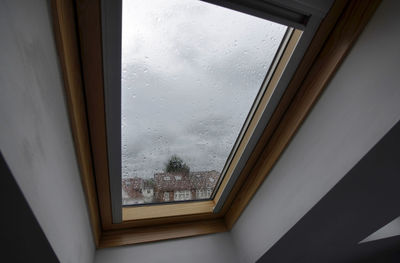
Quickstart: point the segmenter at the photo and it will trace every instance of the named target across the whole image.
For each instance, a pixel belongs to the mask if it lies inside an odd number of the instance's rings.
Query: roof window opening
[[[287,26],[200,1],[192,0],[155,0],[151,1],[123,0],[122,36],[122,94],[121,139],[123,205],[130,205],[211,199],[213,191],[217,188],[235,144],[257,96],[271,64],[286,32]]]

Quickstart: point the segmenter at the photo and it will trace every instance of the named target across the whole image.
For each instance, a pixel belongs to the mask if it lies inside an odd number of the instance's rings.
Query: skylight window
[[[127,205],[210,199],[222,176],[238,137],[255,100],[287,29],[286,26],[225,8],[195,0],[153,1],[123,0],[122,36],[122,166],[123,204]]]

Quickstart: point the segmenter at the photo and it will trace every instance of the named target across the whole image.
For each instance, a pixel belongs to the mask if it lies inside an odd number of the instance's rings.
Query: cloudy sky
[[[164,165],[170,156],[175,154],[183,158],[193,171],[216,170],[221,171],[248,113],[286,29],[285,26],[196,0],[123,0],[122,72],[122,167],[123,177],[152,177],[155,172],[163,171]]]

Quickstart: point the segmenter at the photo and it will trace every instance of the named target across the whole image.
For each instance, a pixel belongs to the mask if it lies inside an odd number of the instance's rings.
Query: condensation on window
[[[150,1],[132,0],[123,0],[122,46],[122,150],[122,170],[123,204],[128,205],[182,201],[210,198],[237,137],[254,101],[287,28],[282,25],[215,5],[195,0],[154,0]]]

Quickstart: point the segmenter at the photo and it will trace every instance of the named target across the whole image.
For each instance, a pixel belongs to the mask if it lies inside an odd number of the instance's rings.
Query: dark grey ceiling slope
[[[400,123],[397,123],[333,188],[269,250],[257,261],[261,263],[278,263],[289,262],[302,263],[325,262],[400,262],[400,240],[399,236],[358,244],[362,240],[400,215]]]
[[[0,152],[0,206],[2,211],[0,218],[0,252],[1,262],[59,262],[55,254],[31,210],[16,182],[5,162]]]

